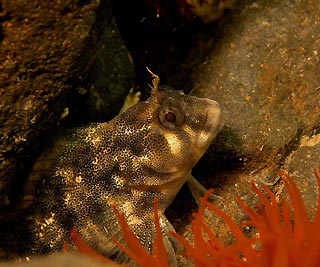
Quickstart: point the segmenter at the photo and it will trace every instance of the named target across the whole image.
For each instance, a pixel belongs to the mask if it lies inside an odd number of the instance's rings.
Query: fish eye
[[[166,113],[165,116],[166,121],[171,122],[169,123],[174,123],[176,120],[176,115],[172,112],[170,111]]]
[[[168,129],[174,129],[179,126],[184,122],[184,115],[180,107],[178,106],[173,106],[172,103],[169,102],[166,106],[165,102],[159,113],[159,120],[162,126]]]

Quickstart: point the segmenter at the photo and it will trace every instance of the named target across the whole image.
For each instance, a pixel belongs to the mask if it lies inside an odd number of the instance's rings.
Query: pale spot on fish
[[[81,183],[83,178],[81,175],[77,175],[79,176],[76,176],[76,183]]]
[[[165,133],[164,136],[166,139],[168,143],[172,154],[176,156],[179,156],[180,154],[182,145],[181,144],[181,140],[175,134],[171,133]]]

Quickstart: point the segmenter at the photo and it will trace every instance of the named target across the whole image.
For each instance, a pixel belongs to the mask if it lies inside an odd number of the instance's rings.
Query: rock
[[[303,197],[305,203],[307,203],[310,220],[314,217],[315,212],[317,208],[318,186],[315,179],[314,172],[318,167],[318,173],[320,170],[320,134],[309,137],[303,136],[301,139],[300,146],[288,156],[285,162],[284,167],[292,177],[296,180],[299,187],[302,192],[304,192]]]
[[[204,23],[209,23],[213,21],[218,20],[222,16],[225,9],[230,9],[236,4],[234,3],[238,0],[224,0],[220,1],[210,0],[204,1],[206,2],[195,0],[186,0],[186,3],[190,5],[189,8],[190,12],[201,19]]]
[[[111,19],[108,26],[104,30],[100,39],[96,46],[97,50],[95,54],[95,60],[91,68],[81,86],[72,91],[67,103],[73,112],[66,119],[68,125],[79,125],[79,123],[102,122],[110,120],[118,114],[124,99],[133,84],[134,71],[132,59],[122,40],[115,20]]]
[[[84,98],[90,100],[91,106],[85,102],[78,102],[72,105],[68,100],[69,116],[76,122],[82,121],[75,116],[77,109],[86,108],[91,110],[96,110],[98,99],[103,103],[102,108],[106,108],[107,99],[124,98],[125,93],[123,88],[129,86],[133,73],[133,67],[127,54],[123,47],[111,15],[111,0],[98,0],[84,1],[74,0],[49,2],[20,0],[15,1],[5,0],[0,3],[0,38],[1,42],[0,55],[0,155],[0,207],[16,201],[30,169],[34,159],[40,152],[56,128],[71,92],[81,92],[86,94]],[[111,42],[113,47],[108,49]],[[111,88],[116,92],[110,93]],[[83,110],[78,116],[83,115]]]
[[[300,186],[303,196],[313,192],[313,197],[306,198],[306,204],[312,214],[315,208],[314,197],[316,190],[316,182],[310,170],[319,164],[319,145],[303,146],[302,140],[307,137],[311,138],[320,131],[320,106],[319,73],[320,41],[316,33],[320,32],[320,4],[316,1],[254,1],[246,5],[242,11],[234,16],[233,20],[219,31],[224,34],[220,41],[208,43],[210,51],[193,72],[192,79],[195,85],[194,94],[201,97],[207,97],[218,101],[222,107],[225,124],[224,130],[218,135],[216,143],[196,169],[197,175],[210,177],[201,181],[208,187],[215,187],[223,199],[218,205],[240,223],[244,218],[235,202],[235,195],[240,195],[251,207],[256,205],[256,199],[248,182],[254,180],[259,183],[268,183],[274,191],[280,190],[278,184],[273,184],[278,178],[278,170],[282,168],[292,173],[298,184],[310,183],[310,187]],[[217,220],[211,224],[227,243],[231,240],[228,230],[221,227],[221,221]]]

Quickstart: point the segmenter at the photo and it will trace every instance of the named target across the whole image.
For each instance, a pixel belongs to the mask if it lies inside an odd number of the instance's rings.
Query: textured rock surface
[[[309,210],[310,219],[312,219],[317,208],[317,203],[316,201],[318,192],[317,185],[314,178],[313,171],[317,166],[320,166],[320,134],[309,137],[302,137],[299,148],[298,148],[287,157],[284,167],[292,176],[297,182],[299,187],[304,193],[303,195],[305,203],[307,203]]]
[[[115,20],[111,19],[108,26],[104,30],[100,39],[96,46],[95,56],[95,60],[92,67],[87,74],[81,86],[71,92],[67,104],[72,111],[66,120],[66,124],[71,125],[77,125],[81,123],[108,121],[118,114],[125,96],[129,91],[132,85],[134,74],[133,63],[129,54],[120,36]]]
[[[105,99],[101,95],[101,87],[105,87],[116,76],[123,80],[131,68],[132,74],[132,65],[128,66],[129,58],[126,53],[122,58],[126,58],[119,63],[115,60],[117,52],[124,53],[119,41],[116,43],[117,35],[114,22],[111,30],[107,27],[110,23],[111,16],[110,1],[106,0],[102,1],[52,1],[48,2],[19,0],[15,1],[5,0],[0,2],[0,20],[1,24],[0,33],[0,126],[0,199],[3,205],[8,203],[8,197],[14,200],[19,193],[17,190],[27,177],[32,161],[57,125],[59,118],[62,113],[67,97],[72,90],[76,91],[85,92],[86,99],[95,97],[104,103]],[[76,107],[88,108],[76,99],[78,104],[68,104],[72,115]],[[118,46],[111,48],[107,53],[109,39],[113,39]],[[118,98],[124,90],[120,90],[120,86],[126,86],[124,82],[116,88]],[[100,68],[99,74],[95,71],[98,66],[105,66],[111,64],[108,68]],[[92,87],[100,91],[100,95],[91,91]],[[108,63],[111,53],[114,60]],[[109,96],[107,87],[104,96]],[[91,101],[92,105],[96,105],[97,101]],[[103,76],[109,73],[108,80]],[[104,38],[107,34],[109,29],[109,38]]]
[[[242,220],[239,209],[234,200],[234,195],[239,195],[254,207],[256,199],[252,197],[249,181],[273,183],[277,177],[277,171],[283,167],[293,173],[305,196],[312,192],[313,197],[306,198],[306,203],[312,213],[315,206],[316,182],[310,170],[311,166],[315,168],[319,158],[319,144],[315,143],[311,146],[302,146],[301,139],[320,133],[320,115],[319,65],[320,41],[315,33],[320,31],[320,4],[316,1],[257,1],[247,5],[224,30],[223,38],[211,48],[211,51],[194,72],[192,78],[195,84],[194,94],[216,100],[221,104],[225,121],[225,128],[218,137],[217,143],[208,154],[211,163],[200,164],[197,169],[200,174],[213,177],[204,181],[208,187],[216,187],[222,196],[221,207],[238,220]],[[212,223],[224,237],[228,237],[228,230],[223,230],[218,220]],[[275,185],[272,190],[279,191],[281,187]],[[309,187],[301,186],[309,183]],[[284,164],[287,158],[289,163]]]

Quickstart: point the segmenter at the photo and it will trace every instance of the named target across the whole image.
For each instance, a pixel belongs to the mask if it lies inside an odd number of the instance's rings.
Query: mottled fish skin
[[[136,104],[107,123],[92,124],[75,130],[68,138],[62,153],[58,158],[52,175],[44,180],[39,204],[35,217],[35,243],[30,253],[49,253],[61,250],[63,243],[68,239],[71,229],[76,227],[81,237],[97,251],[103,255],[110,256],[120,263],[130,262],[127,256],[119,250],[111,239],[113,237],[123,240],[112,205],[116,206],[120,212],[124,213],[129,225],[147,249],[151,252],[154,235],[154,224],[153,207],[155,198],[159,198],[159,211],[161,226],[164,233],[164,241],[172,266],[176,266],[174,250],[168,232],[174,229],[164,215],[164,212],[185,182],[193,167],[209,146],[220,129],[221,123],[220,108],[218,103],[212,100],[190,96],[168,87],[158,88],[155,84],[151,96],[147,101]]]

